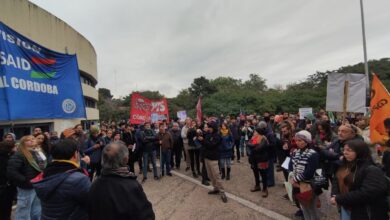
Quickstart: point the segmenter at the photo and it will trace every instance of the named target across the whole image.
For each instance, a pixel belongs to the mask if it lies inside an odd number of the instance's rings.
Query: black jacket
[[[156,150],[156,146],[158,143],[158,138],[155,132],[151,129],[145,129],[142,133],[142,147],[143,147],[142,151],[145,152],[151,152],[155,150]]]
[[[44,220],[58,219],[79,220],[88,219],[87,208],[87,196],[91,184],[89,178],[85,175],[81,169],[77,169],[74,165],[62,162],[54,162],[49,164],[40,177],[41,178],[34,178],[33,185],[38,197],[41,201],[42,211],[41,219]]]
[[[350,188],[348,193],[344,194],[339,194],[339,189],[337,179],[333,180],[332,195],[336,195],[336,200],[337,204],[350,209],[351,211],[351,219],[356,220],[365,220],[369,219],[374,220],[385,220],[389,219],[387,212],[388,211],[386,199],[387,191],[387,181],[381,169],[369,163],[358,164],[352,185]]]
[[[268,141],[264,136],[260,142],[260,143],[255,144],[255,145],[250,142],[252,141],[249,141],[247,145],[251,150],[250,160],[252,164],[253,165],[257,165],[257,163],[262,162],[268,162],[269,158],[269,145]]]
[[[213,132],[215,133],[207,133],[204,135],[203,146],[203,151],[202,151],[204,159],[215,160],[219,160],[219,147],[221,144],[222,139],[219,133],[217,132]]]
[[[155,219],[155,215],[153,211],[151,203],[148,200],[141,186],[134,177],[124,177],[117,175],[104,175],[102,174],[92,185],[88,198],[89,202],[89,218],[92,220],[146,220]]]
[[[7,185],[8,181],[6,176],[7,170],[7,163],[10,157],[8,152],[3,150],[0,150],[0,187],[3,186]]]
[[[36,177],[40,172],[33,168],[28,162],[24,155],[20,152],[17,152],[9,159],[7,169],[7,178],[15,185],[20,188],[25,189],[31,189],[33,188],[31,182],[30,184],[30,180]]]
[[[171,135],[173,140],[173,149],[176,150],[181,150],[183,147],[183,140],[181,136],[181,130],[175,130],[171,129],[170,132]]]
[[[390,151],[385,151],[382,158],[382,162],[384,173],[385,171],[386,176],[390,178]]]

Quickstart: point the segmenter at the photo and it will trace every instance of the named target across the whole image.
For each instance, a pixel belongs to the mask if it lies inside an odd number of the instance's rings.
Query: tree
[[[267,88],[266,84],[266,80],[257,74],[250,74],[249,76],[249,80],[245,81],[244,86],[247,89],[261,92],[266,90]]]
[[[196,78],[195,78],[189,89],[189,93],[190,92],[192,96],[196,97],[203,96],[201,97],[206,97],[216,92],[217,92],[217,88],[210,83],[210,80],[209,80],[203,76],[200,77]]]

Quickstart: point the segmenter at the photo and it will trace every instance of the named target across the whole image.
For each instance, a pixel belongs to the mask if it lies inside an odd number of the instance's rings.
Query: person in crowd
[[[244,149],[246,149],[246,154],[249,155],[250,153],[248,150],[247,146],[246,146],[248,142],[252,137],[253,133],[253,127],[251,127],[251,123],[249,120],[245,122],[244,126],[241,130],[241,143],[240,147],[241,157],[244,157]]]
[[[88,177],[80,167],[79,163],[79,153],[77,148],[77,144],[74,140],[68,139],[64,139],[52,147],[52,155],[53,159],[43,171],[42,173],[32,180],[32,183],[37,195],[41,202],[42,207],[41,220],[61,219],[78,220],[88,219],[87,208],[87,196],[91,183]]]
[[[287,157],[290,157],[290,153],[297,148],[295,141],[294,136],[293,128],[291,124],[287,122],[285,122],[280,125],[281,135],[282,148],[278,150],[280,151],[279,159],[280,163],[283,163]],[[282,169],[286,181],[288,181],[288,170],[284,169]]]
[[[159,128],[159,135],[158,133],[159,142],[161,150],[161,164],[160,166],[161,170],[161,174],[163,177],[165,173],[165,171],[168,176],[172,176],[171,171],[171,160],[170,162],[173,145],[173,139],[171,135],[167,130],[166,132],[165,125],[160,123]]]
[[[40,134],[42,134],[42,129],[39,127],[35,127],[33,130],[33,134],[32,135],[34,136]]]
[[[332,142],[333,144],[336,140],[337,142],[337,136],[332,130],[330,123],[327,121],[320,121],[317,125],[317,133],[313,141],[314,142],[313,145],[317,148],[321,150],[327,149]]]
[[[268,156],[269,160],[268,160],[267,187],[271,187],[275,186],[275,174],[274,165],[276,161],[276,154],[277,142],[276,137],[272,130],[272,129],[265,121],[261,121],[258,126],[260,129],[264,129],[265,134],[264,134],[267,139],[268,143]]]
[[[197,131],[195,142],[196,145],[200,146],[200,161],[202,165],[201,171],[202,183],[203,185],[207,186],[211,185],[209,183],[210,179],[208,177],[205,161],[204,154],[204,145],[203,145],[201,140],[205,135],[207,133],[208,127],[206,122],[205,124],[201,125],[201,126]]]
[[[339,165],[341,161],[343,154],[343,150],[344,146],[347,141],[355,139],[359,139],[362,140],[361,135],[360,137],[357,133],[357,127],[351,124],[342,124],[338,129],[338,137],[336,141],[335,141],[331,144],[325,149],[320,151],[322,161],[326,161],[326,163],[324,163],[323,171],[326,177],[331,181],[332,181],[333,174],[335,173],[335,167]]]
[[[15,143],[13,140],[8,140],[4,137],[4,141],[0,142],[0,220],[10,220],[11,218],[12,207],[13,201],[16,196],[16,188],[12,182],[8,179],[6,175],[7,171],[7,164],[10,157],[14,154],[16,150]]]
[[[142,182],[144,182],[147,180],[148,164],[148,159],[151,158],[153,169],[154,179],[157,180],[159,179],[158,173],[156,165],[156,144],[159,141],[157,136],[154,131],[154,130],[151,129],[151,126],[149,122],[145,122],[145,128],[142,134],[142,139],[143,145],[142,143],[143,149],[143,178]]]
[[[3,140],[1,141],[10,142],[16,142],[16,137],[14,133],[7,133],[3,136]]]
[[[332,183],[331,202],[334,205],[338,205],[341,210],[340,216],[341,220],[360,219],[366,219],[385,220],[389,219],[388,212],[388,208],[386,198],[388,194],[388,184],[384,174],[374,163],[368,146],[363,140],[355,139],[346,142],[343,149],[343,156],[342,161],[336,172]]]
[[[204,148],[203,153],[205,160],[206,167],[208,175],[212,182],[213,190],[208,192],[208,194],[219,194],[223,202],[226,203],[227,199],[222,182],[220,178],[218,166],[219,154],[219,147],[222,141],[222,139],[218,131],[218,127],[217,123],[213,122],[209,122],[207,126],[207,132],[204,137],[199,137],[199,139],[202,143]]]
[[[370,128],[369,123],[370,119],[367,117],[363,116],[355,123],[357,127],[361,130],[361,135],[364,140],[367,144],[371,144],[370,137]]]
[[[188,150],[190,158],[190,164],[192,173],[194,178],[198,178],[198,175],[201,175],[200,168],[200,145],[197,145],[195,142],[197,134],[197,128],[198,130],[197,124],[195,120],[191,120],[191,125],[187,132],[188,146]]]
[[[171,167],[173,168],[180,169],[181,160],[183,149],[183,140],[181,136],[181,131],[179,127],[179,124],[175,122],[175,123],[172,124],[172,127],[169,132],[170,132],[171,135],[173,140],[173,146],[171,158]]]
[[[220,157],[219,161],[219,165],[221,172],[221,179],[223,179],[230,180],[231,166],[232,149],[234,145],[234,140],[231,132],[227,124],[226,123],[222,123],[219,130],[221,137],[221,144],[219,148],[219,157]]]
[[[88,197],[88,207],[89,219],[98,220],[106,220],[110,219],[121,220],[126,220],[130,219],[139,220],[154,220],[155,216],[152,205],[148,200],[141,185],[137,182],[136,177],[133,172],[129,172],[127,165],[128,163],[128,148],[121,142],[114,142],[103,148],[102,159],[102,174],[92,185]]]
[[[51,147],[50,142],[46,135],[42,134],[36,134],[38,135],[34,135],[36,142],[36,146],[37,148],[41,148],[45,155],[49,163],[51,160]]]
[[[318,198],[311,188],[311,182],[314,178],[315,172],[319,165],[319,154],[314,150],[309,147],[312,141],[311,133],[305,130],[301,130],[295,134],[295,139],[297,147],[292,153],[291,157],[290,170],[292,170],[292,177],[290,181],[293,187],[293,194],[296,200],[298,201],[303,212],[304,220],[320,220],[318,208],[316,206]],[[309,195],[309,201],[303,202],[302,200],[298,199],[298,195],[305,192],[311,194],[311,199]]]
[[[102,149],[104,146],[104,142],[102,138],[100,137],[100,133],[99,128],[95,126],[91,126],[89,138],[86,140],[84,150],[83,152],[90,157],[89,174],[91,181],[93,180],[95,172],[96,172],[96,176],[99,176],[101,172],[101,153]]]
[[[84,151],[84,146],[87,139],[86,135],[85,134],[83,128],[81,124],[76,124],[73,129],[75,137],[74,137],[75,139],[78,143],[78,149],[80,149],[82,154],[84,154],[83,149]]]
[[[188,149],[189,147],[189,140],[187,136],[189,130],[191,126],[191,120],[192,119],[188,118],[185,120],[185,124],[182,128],[181,131],[181,135],[183,140],[184,154],[186,163],[186,167],[185,171],[188,171],[190,168],[190,157]]]
[[[128,148],[129,152],[129,160],[128,160],[130,172],[131,172],[135,173],[134,164],[137,160],[136,151],[137,149],[135,143],[135,138],[131,130],[131,126],[129,125],[125,125],[124,130],[124,131],[122,134],[122,140]]]
[[[29,135],[21,138],[18,150],[14,155],[12,155],[8,162],[7,169],[7,177],[17,188],[17,206],[14,218],[16,220],[28,219],[35,220],[39,220],[41,215],[41,206],[40,201],[30,181],[43,171],[47,163],[46,157],[40,148],[36,148],[36,141],[34,136]]]
[[[58,133],[56,131],[52,131],[51,133],[50,131],[50,137],[49,141],[51,146],[52,146],[58,143],[60,139],[59,140]]]
[[[109,130],[106,130],[106,135],[103,137],[102,138],[105,145],[109,144],[109,143],[113,142],[113,131],[111,129],[107,129]]]
[[[390,177],[390,142],[388,139],[385,144],[384,146],[382,160],[382,167],[385,174],[389,179]]]
[[[232,161],[234,161],[235,157],[235,152],[237,157],[237,162],[240,163],[240,136],[239,127],[237,121],[234,117],[232,117],[229,124],[229,128],[232,134],[234,142],[235,149],[235,151],[233,146],[232,151]]]
[[[255,180],[255,186],[249,191],[254,192],[261,190],[260,185],[260,178],[259,173],[260,173],[262,180],[263,187],[262,192],[262,197],[268,197],[268,173],[269,149],[269,144],[267,139],[265,135],[267,134],[267,127],[260,128],[262,127],[257,127],[254,132],[253,136],[249,142],[248,141],[248,146],[251,151],[250,160],[250,164],[254,174]]]
[[[143,133],[145,129],[144,125],[141,125],[136,129],[135,133],[134,138],[135,136],[136,151],[136,157],[138,160],[139,170],[139,174],[142,174],[143,170],[143,137]]]

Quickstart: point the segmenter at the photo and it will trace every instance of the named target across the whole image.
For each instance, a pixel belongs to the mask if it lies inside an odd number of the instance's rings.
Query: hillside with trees
[[[171,118],[176,118],[176,112],[182,110],[186,110],[188,115],[195,116],[195,107],[199,96],[203,96],[203,113],[206,115],[217,115],[221,114],[230,115],[237,115],[241,112],[248,114],[265,111],[278,112],[297,112],[299,107],[312,107],[316,109],[325,107],[326,97],[327,74],[332,72],[349,73],[357,73],[364,74],[364,63],[359,63],[355,65],[342,67],[336,70],[316,73],[308,76],[305,80],[292,83],[283,88],[279,86],[272,88],[267,87],[265,79],[259,74],[250,74],[249,79],[245,81],[227,76],[223,76],[213,79],[208,79],[204,76],[195,78],[188,88],[180,91],[176,97],[167,99]],[[120,99],[115,99],[111,94],[110,90],[100,87],[98,107],[100,110],[100,119],[105,121],[127,119],[129,118],[130,100],[130,94]],[[369,68],[371,72],[377,73],[380,78],[387,88],[390,88],[390,58],[384,58],[382,59],[369,61]],[[165,96],[158,91],[138,91],[144,96],[151,99],[159,99]]]

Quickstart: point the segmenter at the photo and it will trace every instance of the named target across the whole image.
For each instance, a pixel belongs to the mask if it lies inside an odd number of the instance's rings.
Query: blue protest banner
[[[1,22],[0,23],[0,121],[4,121],[24,119],[43,119],[66,118],[86,118],[85,108],[76,55],[69,55],[56,52],[43,47],[21,35]]]

